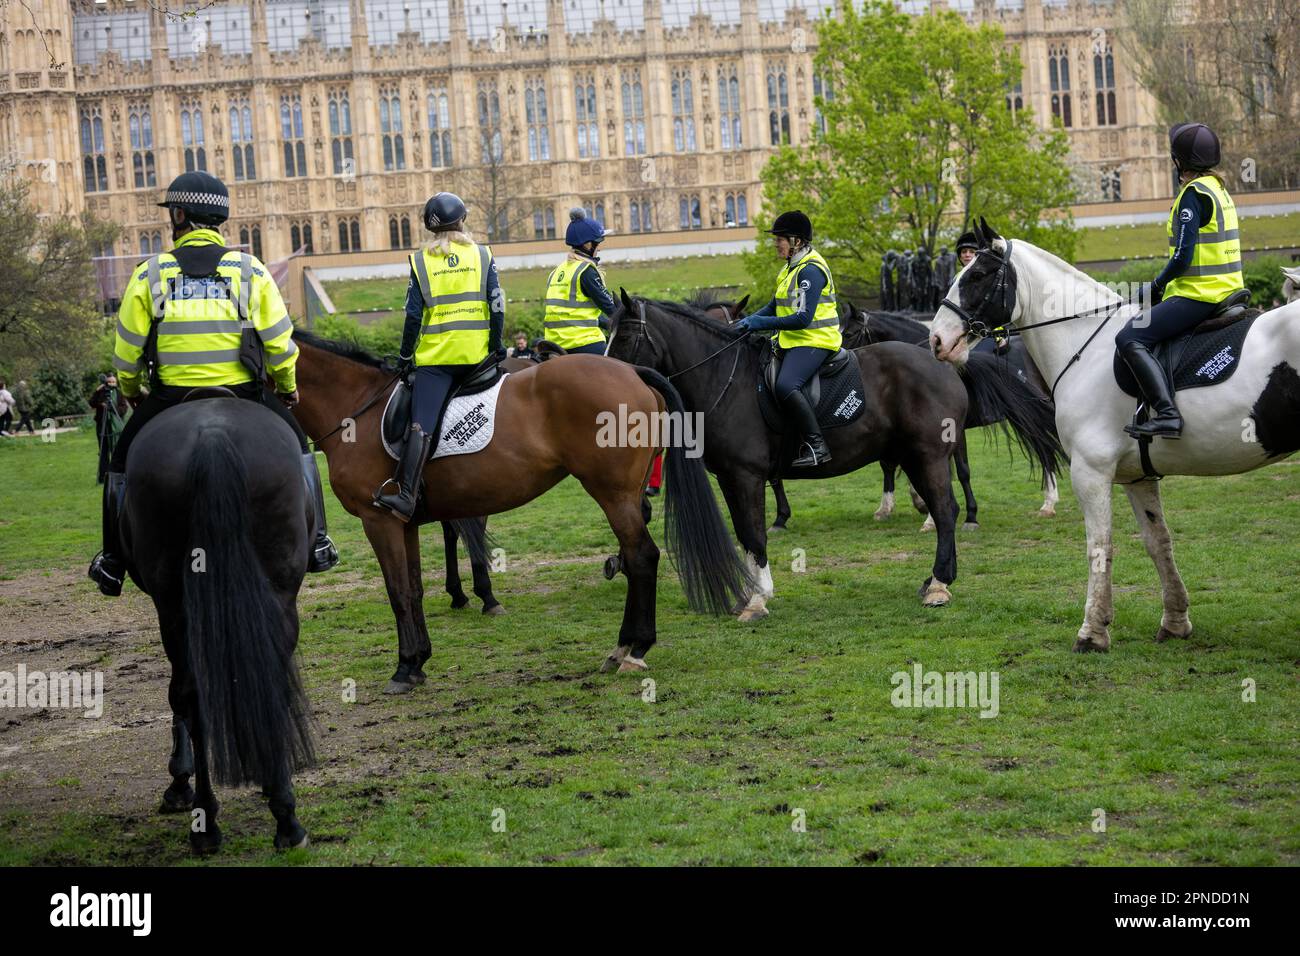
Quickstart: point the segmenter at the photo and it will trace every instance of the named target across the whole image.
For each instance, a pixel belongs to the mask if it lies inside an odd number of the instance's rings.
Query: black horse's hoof
[[[277,831],[274,841],[274,848],[279,851],[304,848],[308,846],[310,842],[308,834],[304,827],[295,821],[292,827],[286,832]]]
[[[464,609],[463,608],[469,605],[469,598],[464,593],[452,596],[450,607],[454,610]]]
[[[220,829],[214,824],[204,832],[190,832],[189,839],[191,850],[195,855],[204,856],[217,853],[222,844],[222,837]]]
[[[187,784],[183,789],[178,789],[174,784],[166,789],[162,797],[158,812],[162,814],[175,814],[189,811],[193,807],[194,793],[193,787]]]
[[[506,610],[499,602],[483,606],[482,614],[489,616],[498,616],[506,614]]]
[[[617,555],[611,555],[606,560],[604,564],[604,575],[607,580],[611,580],[618,574],[621,569],[621,558]]]
[[[392,678],[385,687],[383,693],[387,695],[401,695],[409,693],[415,689],[416,684],[412,681]]]

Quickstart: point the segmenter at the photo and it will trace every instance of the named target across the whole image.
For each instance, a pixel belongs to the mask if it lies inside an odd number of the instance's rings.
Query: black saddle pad
[[[1230,378],[1239,365],[1246,337],[1258,315],[1256,313],[1223,328],[1201,333],[1195,332],[1160,343],[1153,351],[1176,391],[1219,384]],[[1127,394],[1134,397],[1140,397],[1140,393],[1129,369],[1117,349],[1113,362],[1114,375],[1118,386]]]
[[[398,383],[384,409],[382,420],[382,432],[383,444],[392,456],[399,458],[411,425],[411,386],[403,379]],[[443,409],[439,409],[439,420],[452,399],[459,396],[470,395],[489,390],[494,386],[504,373],[498,356],[490,356],[448,394]],[[431,444],[430,455],[436,451],[437,442]]]
[[[861,416],[865,403],[860,364],[852,351],[841,348],[802,389],[815,409],[819,423],[824,430],[849,424]],[[779,357],[774,355],[764,368],[758,383],[759,405],[767,425],[779,434],[787,429],[784,415],[775,396],[774,385],[779,369]]]

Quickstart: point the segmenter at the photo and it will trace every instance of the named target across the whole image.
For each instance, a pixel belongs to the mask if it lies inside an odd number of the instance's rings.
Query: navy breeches
[[[463,365],[434,365],[417,367],[412,377],[412,423],[418,423],[425,434],[433,434],[438,430],[440,418],[449,395],[458,382],[478,365],[473,364]]]
[[[574,348],[566,349],[567,354],[589,354],[604,355],[606,350],[606,342],[596,342]]]
[[[832,350],[816,347],[796,347],[785,350],[775,387],[777,398],[783,401],[790,393],[802,388],[818,371],[824,362],[835,354]]]
[[[1161,342],[1189,332],[1195,326],[1209,317],[1217,307],[1217,303],[1199,301],[1175,296],[1163,300],[1149,311],[1133,317],[1116,336],[1116,345],[1121,348],[1128,343],[1135,342],[1151,348]]]

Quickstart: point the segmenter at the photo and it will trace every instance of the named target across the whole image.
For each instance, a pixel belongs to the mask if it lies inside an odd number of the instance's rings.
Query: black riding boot
[[[1160,364],[1145,345],[1135,342],[1128,342],[1122,347],[1120,353],[1135,378],[1148,410],[1149,419],[1145,423],[1126,426],[1125,431],[1136,438],[1161,437],[1175,439],[1180,437],[1183,425],[1181,416],[1174,402],[1170,385]]]
[[[302,455],[302,468],[310,499],[313,503],[317,533],[311,549],[307,570],[310,573],[327,571],[338,563],[339,555],[336,547],[328,535],[327,531],[325,505],[321,480],[314,453],[309,452]]]
[[[416,423],[411,428],[394,476],[382,485],[373,500],[374,505],[389,511],[404,523],[410,520],[416,507],[421,473],[428,456],[434,435],[425,434]],[[398,485],[395,493],[383,493],[385,488],[392,484]]]
[[[807,468],[819,465],[830,460],[830,453],[822,435],[815,411],[801,389],[795,389],[787,395],[783,402],[783,406],[790,421],[804,438],[799,450],[807,448],[807,452],[798,456],[791,464],[791,468]]]
[[[87,574],[98,586],[102,594],[113,597],[121,595],[126,569],[125,560],[121,557],[118,533],[118,523],[125,486],[125,473],[111,472],[106,473],[102,507],[102,550],[93,558]]]

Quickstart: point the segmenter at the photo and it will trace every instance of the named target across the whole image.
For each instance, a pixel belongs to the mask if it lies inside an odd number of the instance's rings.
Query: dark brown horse
[[[398,628],[399,662],[386,691],[401,694],[426,680],[422,667],[432,653],[424,616],[418,526],[425,522],[472,519],[513,509],[529,502],[571,474],[601,506],[620,545],[620,565],[629,585],[617,646],[605,659],[602,670],[640,670],[655,639],[656,574],[660,552],[648,532],[642,509],[642,491],[653,458],[664,445],[637,439],[635,434],[613,443],[602,439],[602,421],[660,420],[664,412],[685,414],[678,391],[658,372],[588,355],[565,356],[512,373],[503,383],[496,410],[495,438],[480,452],[433,459],[423,470],[424,489],[414,520],[405,525],[371,503],[375,489],[391,475],[394,466],[379,442],[383,397],[394,385],[393,371],[380,359],[354,346],[299,332],[294,337],[302,351],[296,369],[303,399],[293,412],[328,458],[331,488],[346,510],[358,517],[381,565]],[[665,540],[691,608],[723,614],[749,587],[747,576],[727,534],[701,459],[688,457],[682,443],[668,443],[667,453],[674,478],[665,497]]]

